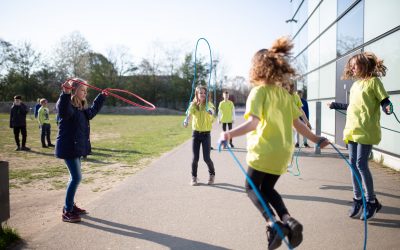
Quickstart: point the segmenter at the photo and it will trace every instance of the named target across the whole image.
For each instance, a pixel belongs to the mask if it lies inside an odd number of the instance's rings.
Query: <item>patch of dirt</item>
[[[18,185],[19,188],[10,188],[10,198],[11,216],[7,223],[10,227],[15,228],[23,240],[28,242],[41,232],[50,228],[61,222],[62,209],[64,205],[64,201],[66,192],[65,190],[69,178],[67,168],[65,167],[66,176],[33,181],[25,185]],[[77,191],[75,198],[77,205],[83,208],[94,200],[102,196],[103,194],[117,185],[128,176],[133,174],[146,166],[150,162],[149,158],[134,166],[125,165],[118,163],[99,167],[94,169],[90,168],[85,169],[87,163],[83,162],[82,166],[83,172],[83,178]]]

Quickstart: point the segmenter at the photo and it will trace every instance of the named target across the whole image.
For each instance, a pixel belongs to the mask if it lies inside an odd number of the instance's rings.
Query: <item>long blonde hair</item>
[[[250,81],[252,85],[256,86],[264,84],[272,84],[281,86],[287,79],[293,77],[296,73],[294,69],[291,66],[288,61],[288,56],[292,53],[290,52],[293,47],[293,43],[289,38],[285,37],[281,37],[275,41],[270,49],[262,49],[257,52],[253,57],[252,62],[252,66],[250,70]]]
[[[207,91],[207,87],[202,85],[198,85],[195,90],[195,95],[193,99],[192,104],[195,105],[197,110],[199,110],[199,108],[201,104],[205,104],[205,102],[203,103],[201,103],[199,95],[200,95],[201,90],[204,90],[206,92],[206,96],[208,94]]]
[[[87,100],[86,99],[80,100],[76,95],[76,93],[82,88],[87,86],[85,86],[76,82],[73,82],[72,86],[73,88],[71,99],[71,102],[73,106],[78,108],[79,110],[83,110],[88,108]]]

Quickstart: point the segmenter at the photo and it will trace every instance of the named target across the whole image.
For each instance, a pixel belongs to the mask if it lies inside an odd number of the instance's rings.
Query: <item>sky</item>
[[[117,46],[127,47],[136,62],[149,57],[156,46],[161,46],[166,50],[180,50],[184,53],[189,52],[194,53],[198,38],[206,38],[211,48],[213,58],[218,58],[222,69],[221,73],[229,77],[242,76],[247,78],[252,56],[260,49],[269,47],[276,38],[285,35],[290,35],[290,25],[284,21],[291,18],[291,4],[289,0],[111,0],[0,0],[0,38],[14,44],[25,42],[31,43],[35,49],[44,54],[49,54],[62,38],[77,31],[88,41],[93,51],[106,55],[108,49]],[[208,59],[210,54],[207,45],[203,40],[198,43],[198,55]]]

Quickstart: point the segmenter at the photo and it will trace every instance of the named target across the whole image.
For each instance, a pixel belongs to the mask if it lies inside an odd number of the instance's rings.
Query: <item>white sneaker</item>
[[[198,178],[193,176],[192,175],[191,184],[190,182],[191,186],[195,186],[198,185]]]
[[[208,185],[210,185],[214,184],[215,176],[216,175],[210,175],[208,182]]]

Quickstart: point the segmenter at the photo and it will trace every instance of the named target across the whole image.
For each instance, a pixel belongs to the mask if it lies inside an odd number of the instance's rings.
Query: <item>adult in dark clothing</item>
[[[16,144],[17,146],[16,151],[24,150],[29,152],[30,148],[26,147],[27,134],[26,123],[26,116],[29,111],[28,107],[22,102],[22,98],[19,94],[14,97],[14,102],[11,108],[10,115],[10,128],[13,128],[14,135]],[[20,132],[22,135],[22,148],[20,141],[19,136]]]
[[[70,179],[67,187],[64,210],[63,208],[62,220],[66,222],[80,222],[80,214],[85,214],[86,210],[80,208],[75,205],[74,198],[79,184],[82,178],[81,169],[81,157],[87,156],[90,152],[91,148],[89,134],[90,125],[89,122],[101,110],[107,94],[106,92],[98,95],[95,99],[91,107],[88,107],[86,98],[87,92],[87,87],[73,80],[69,80],[63,84],[63,90],[56,105],[60,119],[58,134],[56,141],[55,156],[64,160],[70,173]]]

